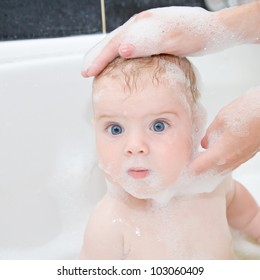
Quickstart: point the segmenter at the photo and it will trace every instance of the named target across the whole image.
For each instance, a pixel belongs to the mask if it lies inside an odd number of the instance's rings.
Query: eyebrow
[[[106,114],[101,114],[99,117],[99,115],[95,118],[99,120],[102,119],[111,119],[116,118],[125,117],[124,115],[120,115]],[[178,113],[175,111],[162,111],[162,112],[147,114],[146,113],[146,117],[147,115],[156,117],[156,116],[169,114],[172,115],[178,116]]]
[[[119,117],[119,115],[101,114],[103,115],[98,115],[94,118],[99,119],[100,119],[109,118],[107,119],[115,118]]]

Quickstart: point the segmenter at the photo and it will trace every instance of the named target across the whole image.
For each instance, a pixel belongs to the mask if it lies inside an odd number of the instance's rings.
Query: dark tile
[[[30,39],[37,38],[48,38],[68,36],[83,34],[90,34],[102,32],[101,17],[100,1],[96,0],[0,0],[0,40]]]
[[[106,19],[107,33],[113,30],[117,27],[121,25],[125,22],[132,16],[135,14],[145,10],[158,7],[177,6],[196,6],[205,7],[204,0],[187,0],[189,1],[181,0],[144,0],[140,1],[136,0],[105,0]]]

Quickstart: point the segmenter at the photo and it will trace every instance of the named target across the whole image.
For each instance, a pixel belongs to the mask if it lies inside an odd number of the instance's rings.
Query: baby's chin
[[[162,179],[154,172],[153,172],[146,178],[140,179],[136,179],[129,176],[125,173],[121,176],[116,178],[108,177],[107,178],[110,183],[111,184],[118,190],[122,190],[133,197],[139,199],[144,199],[148,200],[153,199],[160,193],[164,191],[167,187],[164,183]]]
[[[181,191],[179,187],[182,187],[183,180],[183,176],[187,171],[187,166],[178,174],[171,174],[172,176],[165,178],[157,173],[159,172],[151,171],[150,170],[149,175],[141,179],[137,179],[132,177],[126,172],[122,172],[120,176],[114,177],[110,175],[108,179],[113,186],[120,192],[121,189],[125,193],[129,194],[133,197],[137,199],[148,200],[152,200],[163,204],[167,204],[175,194],[177,194]]]
[[[156,190],[150,190],[148,186],[142,186],[139,184],[138,186],[128,185],[124,185],[123,187],[124,191],[131,195],[132,196],[137,199],[148,200],[153,199],[159,191],[160,190],[154,191]]]

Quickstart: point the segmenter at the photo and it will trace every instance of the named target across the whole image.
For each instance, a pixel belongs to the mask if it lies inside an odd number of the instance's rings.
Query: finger
[[[120,56],[124,58],[132,58],[136,57],[135,53],[135,49],[134,45],[130,44],[122,44],[121,46],[120,44],[118,51]]]
[[[142,42],[136,42],[135,44],[129,43],[125,43],[120,45],[118,51],[120,56],[124,58],[132,58],[145,57],[156,54],[159,54],[159,50],[153,49]]]
[[[217,137],[220,135],[220,131],[224,130],[223,129],[221,122],[219,120],[218,115],[212,122],[207,129],[205,134],[201,141],[201,146],[206,149],[209,147],[210,142],[215,142]]]
[[[100,42],[87,53],[84,58],[83,62],[82,71],[81,73],[83,77],[89,77],[98,75],[107,65],[110,62],[120,54],[118,54],[118,50],[120,39],[120,38],[118,34],[118,30],[114,30],[116,31],[110,33],[107,37]]]
[[[208,147],[208,135],[204,134],[206,135],[202,138],[201,142],[201,146],[205,149],[209,148]]]
[[[197,175],[198,175],[213,169],[219,171],[217,172],[222,172],[225,168],[225,166],[223,165],[217,165],[217,164],[219,161],[219,156],[217,150],[213,149],[208,149],[208,150],[202,153],[191,162],[190,166],[190,170]]]

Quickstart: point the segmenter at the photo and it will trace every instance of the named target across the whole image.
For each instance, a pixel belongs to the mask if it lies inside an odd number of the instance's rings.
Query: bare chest
[[[128,259],[229,259],[233,257],[232,246],[232,239],[226,219],[225,210],[225,202],[217,198],[212,200],[202,199],[194,199],[177,201],[175,204],[163,209],[151,211],[147,213],[137,212],[130,216],[130,221],[124,231],[124,256]]]

